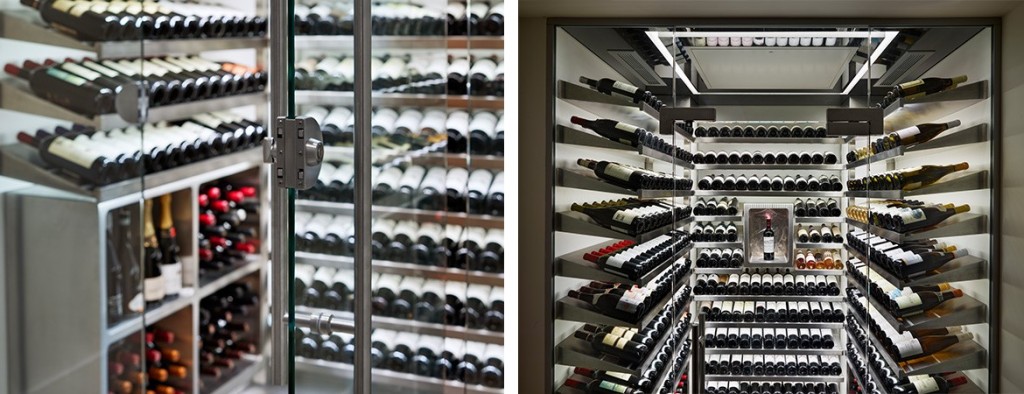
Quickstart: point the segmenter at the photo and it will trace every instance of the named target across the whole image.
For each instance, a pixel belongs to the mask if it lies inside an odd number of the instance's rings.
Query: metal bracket
[[[302,117],[291,119],[284,117],[278,117],[274,123],[274,132],[263,142],[264,162],[273,163],[273,178],[277,187],[292,188],[299,190],[306,190],[315,185],[321,166],[324,154],[324,150],[322,132],[318,124],[312,117]]]
[[[827,135],[831,137],[852,135],[857,136],[863,136],[872,135],[879,136],[884,133],[884,118],[883,109],[879,108],[828,108],[826,111],[826,121]]]
[[[132,83],[123,84],[117,88],[115,99],[115,109],[118,115],[125,121],[132,124],[146,123],[148,118],[149,103],[148,88],[148,83],[144,81],[136,81]]]
[[[659,134],[672,134],[676,129],[676,122],[708,121],[716,121],[716,109],[708,107],[662,107],[659,112]]]

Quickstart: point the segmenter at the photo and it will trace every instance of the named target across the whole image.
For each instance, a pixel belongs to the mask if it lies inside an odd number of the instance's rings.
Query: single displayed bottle
[[[910,339],[894,343],[894,346],[897,352],[897,361],[906,361],[928,356],[942,351],[958,343],[968,341],[974,338],[973,333],[968,332],[947,336],[933,336]]]
[[[920,124],[896,131],[889,134],[882,139],[882,150],[892,149],[901,146],[907,146],[926,142],[934,138],[946,130],[960,126],[961,124],[960,120],[955,120],[945,123],[928,123]]]
[[[590,120],[574,116],[569,120],[573,123],[584,127],[594,131],[600,135],[611,140],[634,147],[639,146],[638,133],[644,129],[638,127],[608,119],[600,119]]]
[[[160,208],[160,224],[159,245],[163,259],[160,265],[160,270],[164,278],[164,282],[165,292],[167,296],[174,296],[178,295],[182,287],[183,267],[180,257],[180,248],[177,243],[176,232],[173,221],[172,210],[172,197],[169,193],[159,198]]]
[[[952,388],[965,384],[969,381],[967,377],[962,375],[953,377],[940,375],[916,377],[908,383],[901,384],[893,388],[893,393],[906,394],[926,394],[933,393],[942,394],[949,393]]]
[[[906,99],[913,99],[936,93],[957,87],[958,84],[966,82],[969,78],[965,75],[961,75],[953,78],[925,78],[900,84],[887,94],[883,102],[883,106],[887,106],[892,103],[901,98]]]
[[[923,313],[949,300],[963,296],[962,290],[958,289],[952,289],[952,290],[940,292],[922,291],[902,295],[893,299],[890,304],[892,313],[898,317],[902,317],[911,316]]]
[[[769,261],[774,260],[775,254],[775,233],[771,224],[771,217],[770,215],[766,217],[766,224],[764,229],[762,232],[763,254],[763,259]]]
[[[970,211],[970,206],[965,204],[951,208],[942,205],[928,206],[913,208],[894,216],[891,226],[888,226],[890,230],[901,232],[907,232],[937,225],[953,215]]]
[[[162,274],[161,265],[163,261],[163,257],[160,249],[155,228],[153,224],[153,200],[146,200],[144,203],[143,218],[144,224],[143,228],[144,266],[144,278],[143,282],[144,300],[148,302],[153,302],[162,300],[165,296],[165,280]]]
[[[599,80],[595,80],[581,76],[579,81],[602,93],[609,95],[620,95],[630,100],[634,103],[647,102],[653,97],[651,93],[624,82],[617,81],[609,78],[604,78]]]

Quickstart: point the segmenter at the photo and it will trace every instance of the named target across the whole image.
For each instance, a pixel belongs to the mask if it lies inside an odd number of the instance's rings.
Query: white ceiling
[[[647,17],[670,18],[746,17],[753,18],[779,17],[798,18],[910,18],[969,17],[1001,17],[1018,6],[1024,4],[1024,0],[873,0],[645,0],[519,0],[520,17]]]

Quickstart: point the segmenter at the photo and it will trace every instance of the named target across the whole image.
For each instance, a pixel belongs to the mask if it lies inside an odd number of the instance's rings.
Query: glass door
[[[451,2],[434,0],[419,2],[393,1],[367,3],[347,1],[293,2],[290,12],[292,42],[286,53],[290,58],[290,100],[281,104],[288,116],[315,118],[323,133],[324,157],[315,185],[282,197],[290,203],[277,206],[293,222],[282,258],[290,262],[287,289],[292,339],[288,382],[297,392],[458,392],[495,393],[503,391],[503,265],[503,14],[501,2]]]
[[[5,301],[2,340],[10,355],[0,379],[10,392],[212,392],[231,384],[244,384],[261,365],[262,268],[261,183],[259,144],[263,131],[265,75],[259,68],[267,22],[255,0],[220,6],[208,2],[74,1],[28,1],[1,7],[0,45],[7,75],[0,82],[0,130],[2,167]]]

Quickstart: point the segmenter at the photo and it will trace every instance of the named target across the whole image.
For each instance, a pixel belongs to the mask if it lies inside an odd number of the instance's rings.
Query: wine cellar
[[[804,20],[785,23],[685,19],[639,23],[624,19],[560,19],[548,21],[549,56],[547,90],[548,164],[548,332],[550,383],[556,393],[980,393],[993,392],[993,290],[991,259],[998,243],[990,216],[999,209],[993,192],[998,89],[994,83],[998,35],[985,23],[900,22],[861,24],[847,19],[841,26]]]
[[[5,267],[1,278],[6,320],[0,333],[0,393],[100,392],[146,394],[272,392],[437,392],[500,393],[504,391],[504,4],[500,1],[424,1],[117,1],[1,0],[0,11],[0,62],[6,64],[0,82],[0,181]],[[282,152],[292,133],[312,144],[310,161],[293,163]],[[284,183],[294,164],[307,183]]]

